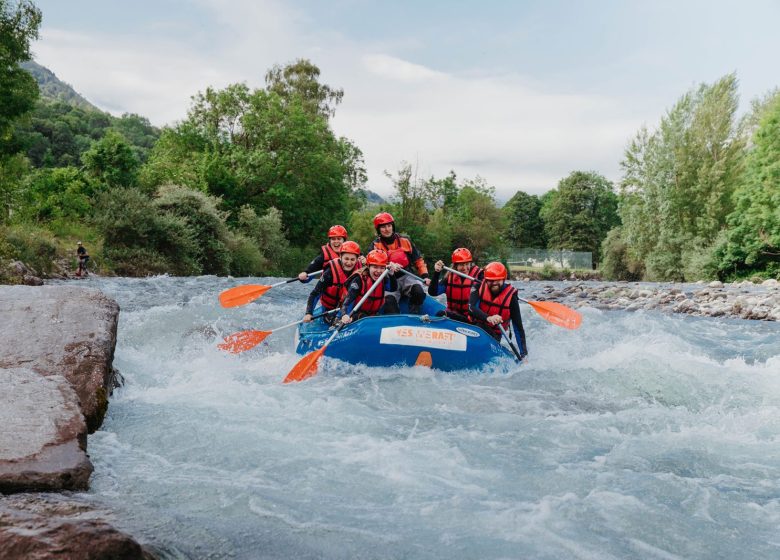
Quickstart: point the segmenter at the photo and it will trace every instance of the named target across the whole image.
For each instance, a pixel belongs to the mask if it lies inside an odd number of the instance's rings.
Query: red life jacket
[[[412,245],[410,239],[404,236],[398,235],[394,235],[394,239],[388,246],[380,236],[374,240],[374,248],[386,251],[391,262],[395,262],[401,265],[406,270],[409,266],[412,253]]]
[[[470,292],[474,281],[470,279],[462,277],[454,273],[450,273],[447,278],[445,291],[447,300],[447,308],[468,317]],[[481,270],[478,266],[473,264],[467,275],[477,278]]]
[[[511,318],[510,305],[512,298],[517,291],[517,289],[506,283],[501,291],[497,296],[493,297],[488,287],[487,282],[483,281],[479,291],[479,307],[488,317],[494,315],[500,315],[502,319],[502,324],[507,330]],[[494,332],[500,336],[501,334],[499,327],[496,325],[491,327]]]
[[[341,305],[346,293],[346,284],[348,277],[347,273],[343,269],[340,259],[334,259],[325,264],[330,270],[334,282],[330,285],[325,287],[320,296],[320,300],[322,307],[326,310],[331,310]]]
[[[324,259],[324,263],[328,263],[330,261],[339,258],[339,253],[334,250],[329,243],[321,247]]]
[[[375,289],[362,305],[358,311],[368,315],[376,315],[379,311],[384,303],[385,294],[384,291],[384,278],[379,286]],[[374,281],[370,278],[369,269],[370,268],[366,267],[358,271],[352,273],[347,281],[347,286],[355,276],[359,276],[361,281],[361,289],[356,304],[357,304],[373,285]]]

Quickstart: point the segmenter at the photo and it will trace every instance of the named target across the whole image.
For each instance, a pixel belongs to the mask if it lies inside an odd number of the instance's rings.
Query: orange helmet
[[[340,253],[351,253],[360,256],[361,251],[359,246],[356,242],[352,241],[346,241],[341,245],[340,249]]]
[[[452,263],[456,264],[459,263],[467,263],[473,261],[472,255],[468,249],[464,248],[458,248],[453,251],[452,256]]]
[[[337,237],[341,237],[345,239],[348,239],[347,230],[343,226],[339,225],[335,225],[330,227],[328,231],[328,238]]]
[[[368,265],[384,266],[386,267],[388,263],[388,255],[384,250],[374,249],[368,253],[366,257],[366,261]]]
[[[484,280],[506,280],[507,276],[507,271],[505,267],[502,263],[498,262],[492,262],[487,264],[484,270]]]
[[[374,217],[373,223],[376,230],[382,225],[389,224],[387,223],[394,224],[395,220],[391,214],[386,212],[381,212]]]

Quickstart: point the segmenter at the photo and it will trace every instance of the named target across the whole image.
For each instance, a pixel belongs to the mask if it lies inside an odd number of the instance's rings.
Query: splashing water
[[[479,374],[444,374],[422,368],[369,368],[324,360],[321,374],[304,383],[286,386],[280,382],[299,357],[292,351],[294,328],[275,333],[254,350],[235,357],[215,348],[224,335],[247,328],[269,329],[300,318],[310,286],[292,285],[272,290],[247,307],[221,309],[216,294],[239,283],[272,283],[274,279],[158,278],[142,279],[88,279],[122,306],[115,364],[127,382],[113,395],[105,424],[88,442],[95,468],[88,497],[113,507],[118,524],[165,558],[481,558],[599,559],[610,558],[779,558],[780,547],[780,324],[643,313],[602,312],[585,308],[583,325],[577,332],[557,328],[523,308],[531,360],[524,366],[502,363]]]

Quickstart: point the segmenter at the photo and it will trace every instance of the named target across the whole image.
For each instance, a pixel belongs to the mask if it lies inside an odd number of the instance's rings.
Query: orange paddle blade
[[[317,374],[318,362],[328,345],[324,345],[319,349],[308,354],[299,360],[285,378],[283,383],[299,382],[304,380]]]
[[[218,344],[218,348],[233,353],[239,353],[251,349],[264,340],[273,331],[267,331],[247,330],[235,333],[226,337],[222,343]]]
[[[224,307],[228,308],[243,305],[252,301],[261,296],[273,286],[267,285],[242,285],[224,291],[220,293],[219,298],[220,304]]]
[[[580,313],[560,303],[548,301],[527,301],[544,319],[556,325],[573,330],[579,328],[582,321],[582,317]]]

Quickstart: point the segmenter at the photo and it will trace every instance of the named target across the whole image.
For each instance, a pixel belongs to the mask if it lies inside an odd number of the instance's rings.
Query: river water
[[[179,278],[159,277],[147,279],[87,279],[84,284],[100,288],[122,306],[115,362],[126,383],[114,393],[103,428],[88,439],[94,470],[89,497],[115,510],[117,524],[165,558],[438,559],[780,558],[780,325],[773,323],[583,309],[583,326],[571,332],[546,323],[527,306],[523,312],[531,359],[524,366],[502,363],[479,374],[441,374],[422,368],[390,369],[350,366],[326,359],[319,375],[302,384],[284,385],[280,382],[299,357],[292,350],[294,329],[275,333],[257,348],[236,357],[215,348],[223,336],[247,328],[266,330],[300,318],[309,287],[296,284],[273,289],[249,306],[220,309],[217,293],[240,283],[272,283],[273,279]],[[527,297],[540,284],[517,285]]]

